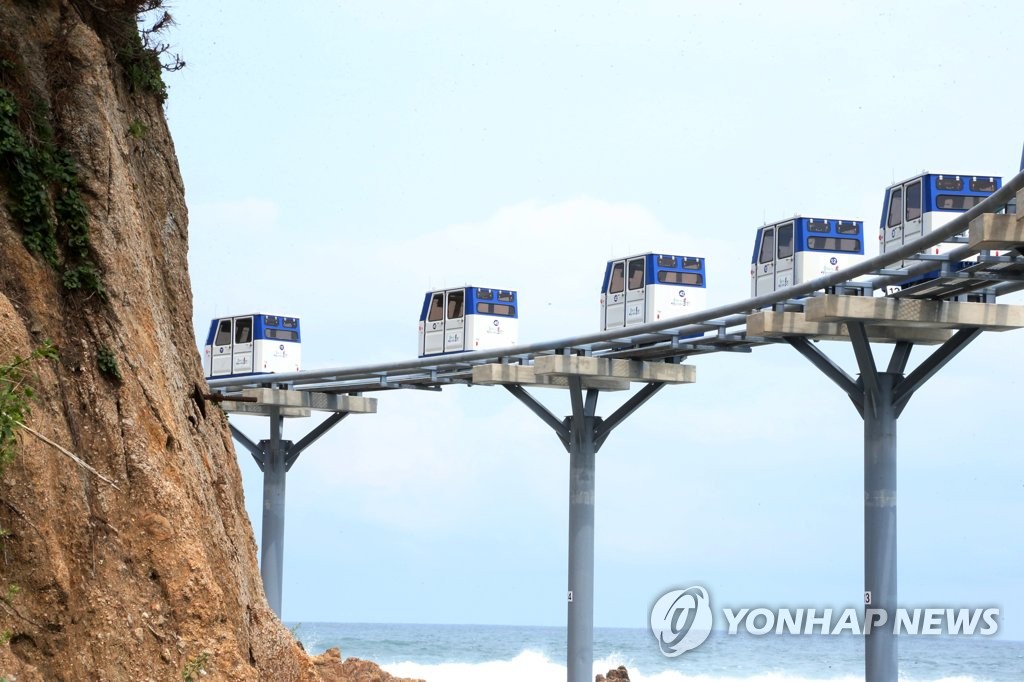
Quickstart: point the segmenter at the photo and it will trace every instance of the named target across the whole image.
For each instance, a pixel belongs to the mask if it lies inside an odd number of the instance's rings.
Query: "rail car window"
[[[505,316],[514,316],[515,310],[513,306],[504,304],[486,303],[478,302],[476,308],[476,313],[483,314]]]
[[[778,258],[789,258],[793,256],[793,224],[791,223],[778,227]]]
[[[237,344],[246,344],[252,342],[252,326],[253,322],[252,318],[244,318],[236,321],[235,328],[235,335],[234,342]]]
[[[217,332],[215,336],[214,345],[219,346],[229,345],[231,342],[231,320],[221,320],[219,323]]]
[[[827,221],[818,221],[812,220],[808,222],[808,231],[818,233],[825,233],[829,232],[829,226]]]
[[[888,218],[887,225],[890,227],[900,226],[902,222],[903,206],[903,196],[902,189],[894,189],[891,193],[888,211]]]
[[[280,323],[278,316],[271,316],[267,315],[269,316],[264,316],[264,320],[266,325],[273,326],[278,326]]]
[[[644,260],[641,258],[629,260],[628,267],[628,286],[629,290],[638,290],[644,287]]]
[[[448,302],[447,319],[457,319],[463,317],[464,302],[464,292],[460,290],[448,293]]]
[[[659,271],[658,276],[659,283],[699,286],[703,286],[703,277],[700,273],[672,271]]]
[[[808,248],[812,250],[848,252],[856,252],[860,250],[860,241],[856,239],[835,237],[816,237],[808,237]]]
[[[292,341],[298,341],[298,333],[292,330],[270,329],[265,329],[265,336],[269,339]]]
[[[905,208],[907,221],[915,220],[921,217],[922,210],[921,199],[921,182],[919,181],[906,187],[906,203]]]
[[[660,256],[659,254],[657,261],[658,268],[659,267],[673,268],[677,267],[677,258],[673,256]]]
[[[700,259],[686,259],[685,256],[681,267],[685,269],[696,270],[700,270],[702,266]]]
[[[497,296],[497,300],[503,302],[514,302],[514,292],[499,292]]]
[[[493,294],[492,290],[488,289],[477,289],[477,298],[481,300],[493,300]]]
[[[759,263],[769,263],[773,261],[775,248],[775,238],[774,229],[764,229],[762,236],[762,240],[759,258]]]
[[[437,293],[432,296],[427,319],[429,321],[439,321],[443,319],[443,311],[444,307],[443,300],[443,294]]]
[[[938,195],[936,198],[936,205],[938,209],[945,210],[950,210],[965,211],[971,208],[987,198],[983,196],[955,195]]]
[[[943,177],[941,176],[936,179],[936,187],[938,190],[953,191],[963,191],[963,182],[962,178],[956,177]]]
[[[624,262],[615,262],[612,268],[609,286],[609,293],[621,293],[624,288]]]
[[[298,320],[293,318],[284,318],[283,325],[286,328],[296,328],[298,325]]]
[[[854,235],[859,234],[859,229],[857,224],[845,224],[839,221],[836,228],[838,233],[843,234]]]
[[[996,191],[996,184],[994,179],[988,178],[975,178],[970,181],[969,185],[970,191],[981,192],[987,192],[991,193]]]

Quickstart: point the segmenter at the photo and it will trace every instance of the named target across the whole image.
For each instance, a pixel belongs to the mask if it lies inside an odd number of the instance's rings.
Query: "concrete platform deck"
[[[578,375],[585,377],[607,377],[634,382],[680,384],[696,382],[696,367],[692,365],[658,362],[647,362],[634,360],[579,356],[548,355],[536,358],[534,364],[536,374],[556,377]]]
[[[824,295],[808,299],[803,306],[807,322],[845,322],[856,321],[872,325],[902,328],[950,329],[979,328],[986,331],[1006,331],[1024,327],[1024,306],[1017,305],[938,301],[903,298]]]
[[[356,414],[371,414],[377,412],[377,399],[360,396],[342,395],[303,391],[262,388],[243,389],[243,396],[247,398],[255,398],[257,402],[242,402],[226,400],[222,404],[223,409],[230,413],[266,416],[270,416],[270,407],[275,406],[281,409],[281,417],[308,417],[313,410],[331,412],[344,412]]]
[[[971,248],[981,250],[1007,250],[1024,244],[1024,221],[1019,221],[1016,214],[983,214],[970,222],[968,233],[968,243]]]
[[[568,378],[564,376],[537,374],[534,366],[493,363],[485,365],[474,366],[472,372],[472,379],[474,384],[483,385],[518,384],[525,386],[544,388],[568,388]],[[628,380],[616,378],[595,376],[583,378],[583,389],[616,390],[629,390],[630,384]]]
[[[839,322],[809,322],[804,313],[791,312],[763,311],[747,317],[747,337],[780,338],[786,336],[804,336],[817,340],[827,340],[850,341],[847,324]],[[866,329],[870,342],[893,343],[904,341],[922,345],[939,345],[952,336],[952,332],[944,329],[936,329],[867,325]]]

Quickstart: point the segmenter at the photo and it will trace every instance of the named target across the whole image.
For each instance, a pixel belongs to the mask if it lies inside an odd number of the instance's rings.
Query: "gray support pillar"
[[[899,374],[879,372],[876,376],[876,392],[873,399],[875,409],[864,409],[864,486],[865,496],[864,519],[864,564],[866,608],[884,610],[887,616],[884,627],[873,629],[865,637],[865,682],[898,682],[898,650],[897,639],[893,632],[897,603],[897,416],[893,398],[894,388],[901,378]]]
[[[567,682],[589,682],[592,676],[593,656],[594,559],[595,455],[594,436],[596,417],[586,416],[580,420],[574,417],[568,419],[571,430],[570,446],[568,580],[567,649]]]
[[[270,417],[270,439],[255,443],[233,424],[229,425],[234,438],[250,452],[263,473],[263,507],[260,549],[260,572],[268,604],[280,619],[282,613],[284,536],[286,475],[301,453],[351,413],[367,414],[376,412],[376,400],[356,395],[341,395],[266,388],[246,389],[244,397],[257,403],[224,401],[227,412]],[[282,439],[283,422],[285,417],[309,416],[311,409],[332,413],[297,443]]]
[[[962,328],[946,341],[905,378],[904,373],[913,345],[908,341],[899,341],[895,346],[886,372],[879,372],[875,364],[864,322],[860,320],[847,320],[849,335],[862,377],[856,383],[804,337],[782,337],[848,394],[864,420],[864,552],[865,608],[885,612],[885,623],[876,623],[878,618],[864,619],[874,625],[865,636],[865,682],[898,682],[898,643],[894,630],[897,602],[897,420],[912,395],[919,388],[981,333],[981,328]]]
[[[611,431],[664,386],[664,382],[649,383],[621,406],[605,421],[595,415],[600,391],[594,388],[584,389],[582,376],[570,373],[567,379],[573,414],[560,421],[519,384],[504,384],[506,389],[551,427],[570,454],[569,501],[567,644],[567,682],[590,682],[593,674],[594,553],[595,541],[595,471],[596,455]],[[679,384],[685,375],[680,373]]]
[[[270,607],[279,618],[281,617],[283,570],[285,501],[286,481],[286,453],[281,437],[283,419],[280,415],[280,409],[275,406],[270,409],[270,427],[271,435],[266,454],[263,469],[263,505],[260,570],[266,596]]]

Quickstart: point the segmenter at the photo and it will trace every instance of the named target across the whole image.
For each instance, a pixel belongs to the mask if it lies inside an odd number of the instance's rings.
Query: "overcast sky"
[[[1012,176],[1021,157],[1021,2],[902,2],[278,2],[228,1],[172,7],[178,26],[169,37],[189,66],[170,76],[167,111],[187,191],[197,343],[214,316],[258,312],[301,316],[306,370],[414,358],[418,312],[428,288],[466,284],[519,290],[521,342],[539,341],[597,331],[600,279],[607,259],[645,251],[705,256],[711,306],[748,297],[750,253],[757,226],[796,214],[865,220],[872,255],[885,186],[921,171]],[[595,624],[644,628],[651,604],[668,589],[705,584],[715,606],[843,607],[860,604],[863,591],[863,422],[842,392],[789,347],[769,346],[752,353],[696,357],[697,384],[666,388],[611,435],[597,459]],[[565,624],[568,457],[549,428],[501,388],[453,387],[440,392],[379,392],[378,415],[348,418],[300,457],[288,477],[283,616],[286,621]],[[999,606],[1005,635],[1024,639],[1024,465],[1019,435],[1020,333],[985,334],[915,395],[899,422],[899,597],[903,606]],[[259,541],[262,474],[239,447],[248,510]],[[823,342],[820,347],[856,373],[847,344]],[[536,392],[559,415],[569,413],[566,393]],[[313,419],[286,422],[285,437],[296,441],[316,424]],[[235,421],[254,440],[268,437],[266,420]],[[605,393],[598,412],[606,416],[623,397]]]

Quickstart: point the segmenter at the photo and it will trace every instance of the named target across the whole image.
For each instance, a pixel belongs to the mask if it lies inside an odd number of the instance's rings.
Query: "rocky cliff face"
[[[147,69],[134,21],[140,2],[104,0],[0,0],[0,365],[52,339],[60,357],[34,364],[38,395],[26,424],[40,436],[21,430],[14,460],[2,473],[0,497],[0,677],[22,680],[177,680],[195,678],[239,680],[392,679],[375,668],[342,663],[335,653],[310,660],[267,607],[259,578],[254,540],[243,506],[240,477],[224,415],[200,396],[206,390],[191,327],[191,296],[187,266],[187,214],[174,149],[163,117],[161,88]],[[71,459],[43,437],[79,456],[96,474]]]

